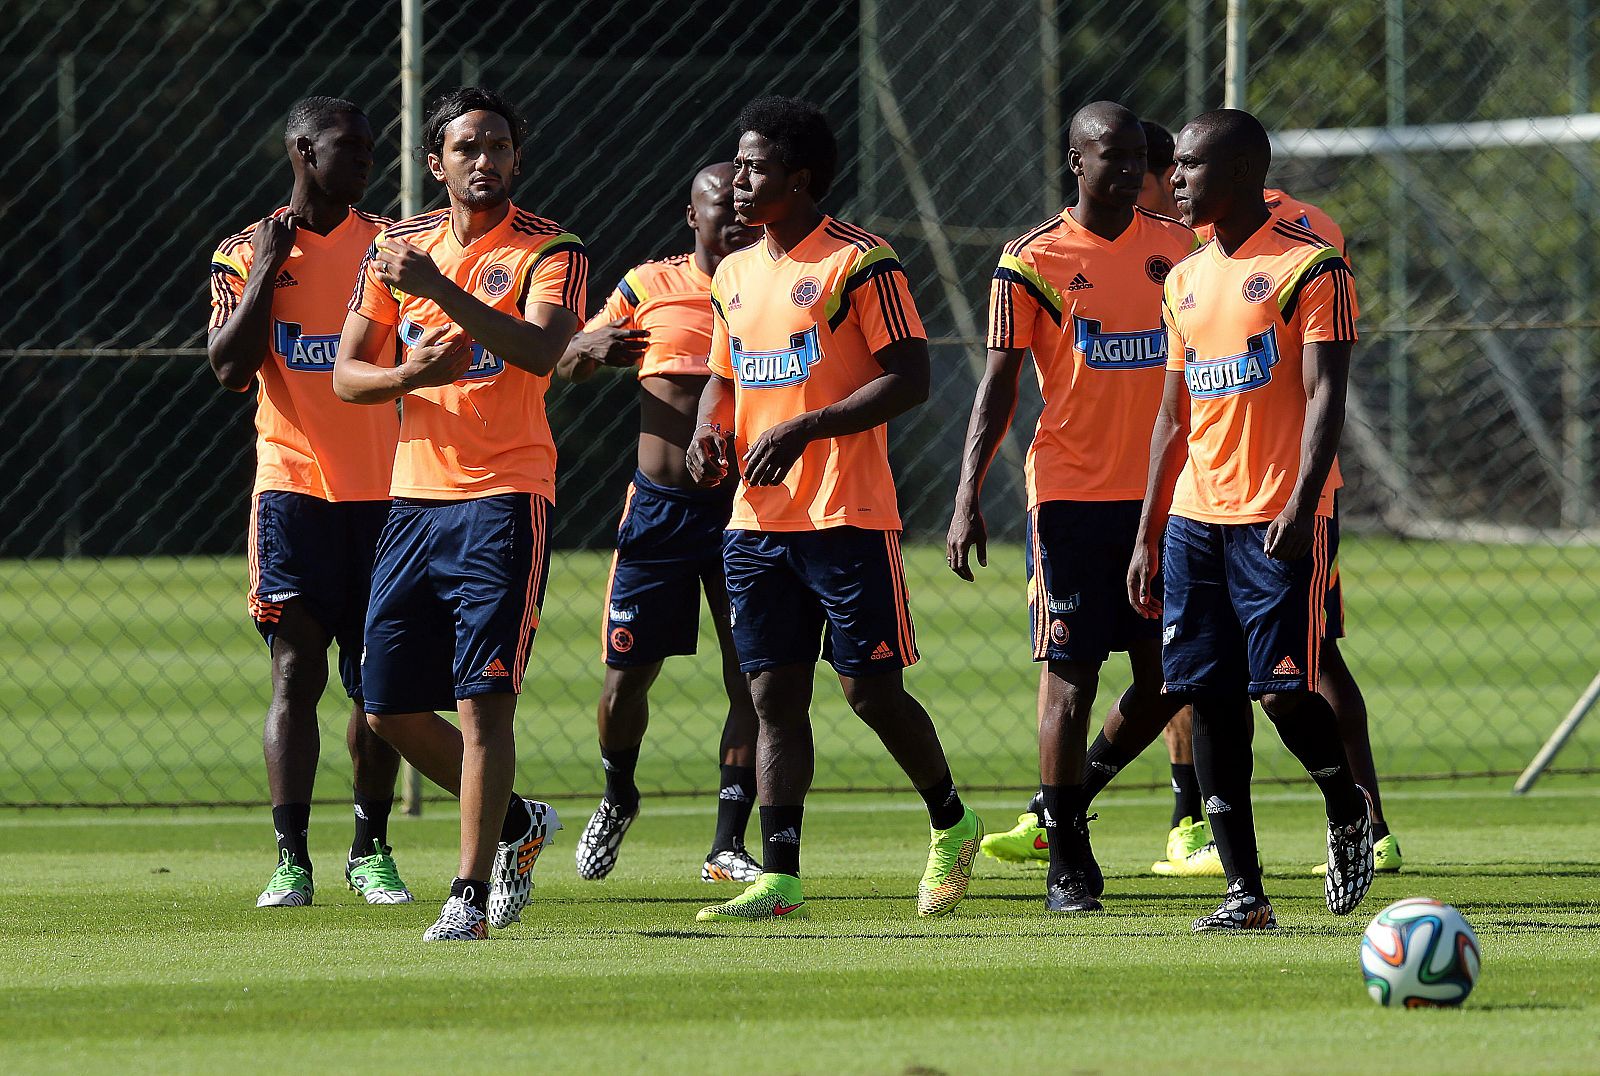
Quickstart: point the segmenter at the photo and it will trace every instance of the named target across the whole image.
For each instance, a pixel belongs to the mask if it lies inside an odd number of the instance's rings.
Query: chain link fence
[[[368,109],[380,142],[378,172],[364,209],[399,211],[400,6],[197,0],[15,0],[0,31],[0,198],[7,226],[0,238],[0,628],[0,805],[249,803],[265,799],[259,731],[268,695],[269,660],[245,613],[244,537],[252,463],[251,399],[221,392],[204,362],[206,262],[214,244],[287,200],[280,128],[289,103],[310,92],[350,97]],[[1600,549],[1594,287],[1595,17],[1586,0],[1250,1],[1242,9],[1244,103],[1277,133],[1274,184],[1327,209],[1347,233],[1364,311],[1344,451],[1346,654],[1368,696],[1380,772],[1390,778],[1517,772],[1600,666]],[[693,172],[731,154],[738,106],[765,91],[809,96],[833,117],[844,156],[830,211],[890,238],[905,261],[934,346],[932,399],[892,430],[923,660],[908,681],[937,717],[963,785],[1023,788],[1035,782],[1034,697],[1022,571],[1020,462],[1039,404],[1031,385],[985,491],[992,564],[972,586],[949,576],[941,556],[965,425],[981,363],[987,283],[999,246],[1074,198],[1060,134],[1077,105],[1109,96],[1170,127],[1224,99],[1225,5],[1219,0],[958,5],[946,0],[865,0],[839,5],[630,4],[422,5],[424,95],[480,81],[511,94],[533,121],[517,201],[583,235],[594,265],[591,305],[635,262],[689,249],[680,209]],[[626,376],[553,387],[548,405],[562,455],[552,584],[520,714],[520,786],[553,796],[588,794],[601,784],[592,717],[601,677],[597,639],[610,542],[632,464],[637,390]],[[640,778],[647,791],[711,790],[723,704],[708,623],[698,657],[671,660],[657,686]],[[900,787],[903,779],[826,682],[817,693],[819,787]],[[342,798],[344,699],[326,695],[322,798]],[[1600,768],[1600,720],[1565,748],[1562,767]],[[1298,780],[1295,764],[1265,736],[1259,776]],[[1166,773],[1158,745],[1122,781],[1151,785]],[[1100,698],[1116,698],[1127,672],[1113,659]]]

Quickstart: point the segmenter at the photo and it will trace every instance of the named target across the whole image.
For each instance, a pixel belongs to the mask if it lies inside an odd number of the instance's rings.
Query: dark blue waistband
[[[726,504],[732,501],[738,484],[736,479],[731,479],[716,487],[681,487],[664,485],[653,481],[637,468],[632,481],[636,490],[666,499],[690,503],[711,504]]]

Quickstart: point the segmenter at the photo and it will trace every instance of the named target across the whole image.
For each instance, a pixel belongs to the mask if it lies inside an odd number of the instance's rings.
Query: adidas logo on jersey
[[[481,675],[485,677],[501,677],[508,676],[509,673],[507,669],[499,658],[493,658],[483,670]]]
[[[880,642],[871,654],[871,660],[886,660],[891,658],[895,655],[893,651],[886,642]]]
[[[1178,309],[1180,311],[1190,310],[1195,308],[1196,304],[1195,298],[1192,292],[1184,297],[1180,302]]]
[[[769,842],[784,843],[798,846],[800,839],[799,835],[795,827],[791,826],[765,839]]]
[[[1067,291],[1076,291],[1090,289],[1095,286],[1081,273],[1077,273],[1067,287]]]
[[[274,289],[297,286],[299,282],[286,270],[278,275],[274,282]]]
[[[1273,675],[1278,676],[1300,676],[1300,671],[1292,657],[1286,656],[1274,667]]]
[[[1207,815],[1211,815],[1228,812],[1232,809],[1230,805],[1214,794],[1204,802],[1204,810]]]
[[[736,292],[729,302],[728,307],[729,310],[738,310],[742,306],[740,294]]]

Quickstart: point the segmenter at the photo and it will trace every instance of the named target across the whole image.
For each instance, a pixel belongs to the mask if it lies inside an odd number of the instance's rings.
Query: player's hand
[[[803,427],[803,416],[780,422],[760,435],[745,454],[743,472],[745,482],[752,486],[769,486],[781,484],[810,441]]]
[[[1147,619],[1160,619],[1163,611],[1162,601],[1156,582],[1159,565],[1159,554],[1145,543],[1140,542],[1136,547],[1129,566],[1126,583],[1130,604],[1139,615]]]
[[[1314,513],[1302,518],[1291,508],[1286,508],[1268,525],[1264,539],[1264,551],[1269,558],[1284,561],[1301,559],[1311,551],[1314,535],[1315,517]]]
[[[969,562],[969,551],[976,546],[978,565],[987,567],[986,545],[987,539],[986,525],[980,509],[974,508],[970,510],[957,506],[947,534],[947,564],[954,573],[964,580],[973,581],[974,577]]]
[[[648,330],[622,328],[627,319],[619,317],[595,331],[579,333],[574,339],[573,346],[581,360],[610,367],[627,368],[637,365],[644,353],[649,342]]]
[[[273,275],[287,262],[293,249],[297,228],[302,223],[296,215],[286,212],[281,216],[269,216],[257,223],[252,236],[253,264],[267,267]]]
[[[701,424],[696,430],[686,453],[686,465],[690,476],[699,486],[714,487],[726,479],[733,450],[730,436],[718,427],[708,424]]]
[[[451,327],[433,327],[425,330],[416,343],[409,348],[405,362],[399,368],[399,376],[407,391],[421,388],[446,386],[458,380],[466,371],[471,359],[471,340]]]
[[[372,263],[373,270],[381,282],[400,291],[424,298],[436,298],[448,283],[432,258],[419,248],[400,238],[384,237],[379,241]]]

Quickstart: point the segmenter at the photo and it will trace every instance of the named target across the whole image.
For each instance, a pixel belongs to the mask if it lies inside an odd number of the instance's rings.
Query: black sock
[[[602,763],[605,771],[605,799],[626,816],[637,812],[639,802],[639,794],[634,778],[640,750],[637,746],[631,749],[601,750]]]
[[[1380,820],[1373,823],[1373,838],[1375,842],[1384,839],[1390,835],[1390,829],[1385,821]]]
[[[354,809],[355,825],[351,859],[374,855],[374,843],[383,848],[388,849],[387,833],[389,817],[393,806],[393,798],[375,799],[365,796],[357,789],[354,794]]]
[[[284,854],[288,854],[293,862],[309,872],[312,868],[307,846],[307,838],[310,810],[310,803],[292,803],[272,806],[272,815],[276,836],[280,862]]]
[[[918,789],[927,806],[932,827],[941,830],[949,829],[961,821],[965,813],[965,808],[956,790],[948,768],[942,777],[931,785],[925,788]]]
[[[744,848],[744,836],[756,795],[756,772],[754,767],[744,767],[723,764],[720,768],[720,781],[716,831],[711,853]]]
[[[1250,793],[1253,766],[1250,701],[1242,695],[1236,697],[1196,696],[1193,701],[1194,764],[1212,836],[1230,884],[1237,883],[1245,892],[1264,898]]]
[[[459,897],[480,912],[486,912],[486,905],[490,887],[487,881],[458,878],[452,880],[450,893],[451,897]]]
[[[532,818],[532,812],[526,801],[514,792],[509,801],[499,840],[503,843],[510,844],[520,841],[527,832]]]
[[[1042,785],[1040,792],[1041,809],[1039,814],[1041,827],[1045,830],[1049,844],[1049,879],[1056,880],[1068,866],[1073,866],[1071,842],[1067,837],[1067,826],[1071,824],[1069,816],[1082,812],[1083,785]]]
[[[1042,809],[1042,791],[1036,789],[1026,808],[1026,813],[1031,813],[1035,815],[1039,815]]]
[[[1170,768],[1172,788],[1175,797],[1171,824],[1171,828],[1175,828],[1186,818],[1193,822],[1201,821],[1204,817],[1198,781],[1194,764],[1172,763]]]
[[[1366,805],[1351,773],[1333,709],[1322,696],[1310,691],[1304,695],[1296,709],[1281,721],[1269,713],[1283,743],[1308,772],[1323,794],[1327,818],[1331,823],[1342,824],[1363,816]]]
[[[804,807],[800,806],[771,806],[762,805],[759,809],[761,830],[763,835],[763,867],[766,872],[798,877],[801,832]]]
[[[1081,807],[1086,808],[1089,804],[1132,759],[1127,753],[1109,742],[1102,731],[1096,737],[1088,749],[1085,762]]]

